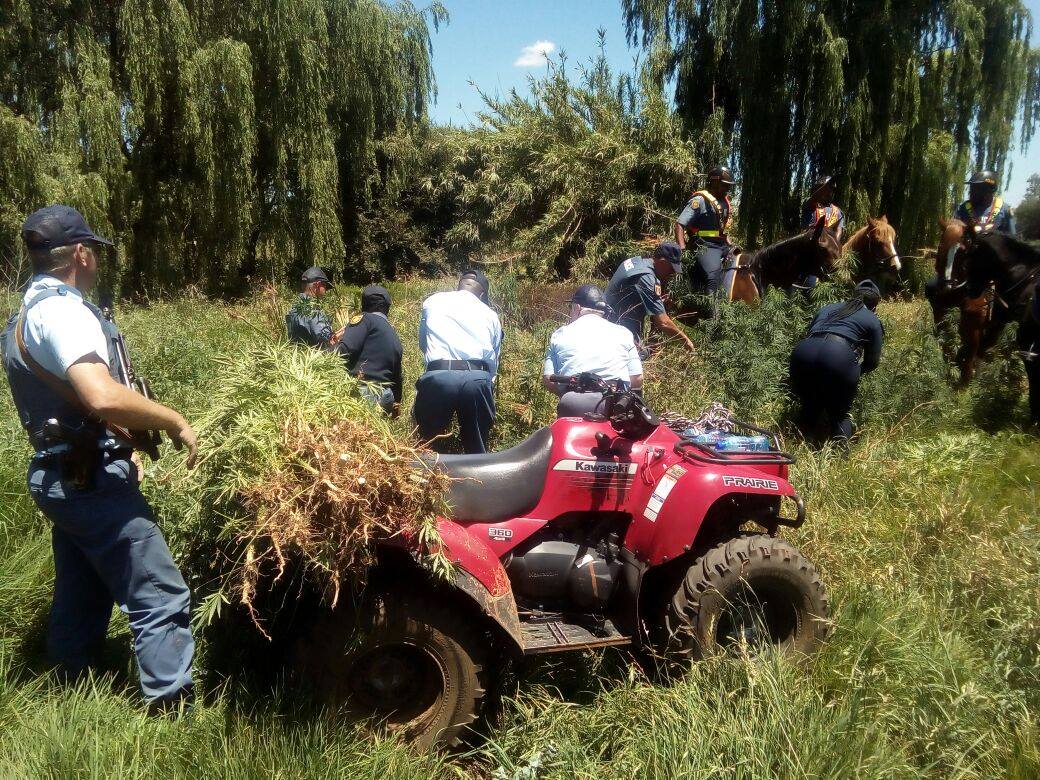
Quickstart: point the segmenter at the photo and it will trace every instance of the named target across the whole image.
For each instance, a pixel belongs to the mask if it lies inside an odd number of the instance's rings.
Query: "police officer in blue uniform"
[[[456,290],[432,295],[423,302],[419,331],[419,345],[425,357],[426,370],[417,382],[413,414],[422,438],[429,441],[445,434],[457,414],[462,445],[466,454],[487,452],[488,435],[495,418],[494,380],[497,373],[503,332],[498,317],[488,304],[490,285],[485,275],[478,270],[467,270],[461,276]]]
[[[175,446],[188,448],[189,467],[195,462],[197,434],[179,413],[144,397],[120,382],[119,353],[114,347],[119,330],[83,297],[94,287],[102,248],[112,243],[94,233],[77,210],[61,205],[41,209],[28,216],[21,232],[34,273],[19,310],[9,321],[2,337],[2,357],[18,416],[35,451],[27,470],[30,495],[51,524],[55,575],[53,601],[47,633],[48,656],[68,678],[76,679],[98,662],[98,651],[106,636],[113,602],[129,617],[143,693],[152,712],[166,711],[191,700],[194,644],[189,624],[189,592],[140,489],[129,430],[166,432]]]
[[[602,393],[572,392],[550,380],[552,375],[570,377],[585,373],[590,373],[605,381],[619,381],[637,391],[641,390],[643,369],[633,334],[628,328],[611,322],[606,317],[611,311],[601,288],[588,284],[578,288],[569,300],[569,324],[557,329],[551,336],[543,368],[543,382],[549,390],[560,395],[556,416],[581,416],[601,409]]]
[[[319,301],[333,285],[323,270],[318,267],[310,267],[301,276],[301,291],[297,300],[285,317],[287,332],[290,343],[301,344],[325,350],[331,350],[342,333],[333,331],[332,322],[321,307]]]
[[[857,285],[853,299],[824,306],[812,321],[804,338],[795,346],[790,359],[790,383],[802,406],[801,427],[808,438],[816,438],[823,422],[829,423],[829,437],[847,444],[852,434],[852,422],[849,413],[857,391],[860,377],[874,370],[879,363],[884,335],[883,327],[875,312],[880,296],[880,290],[874,282],[868,279]]]
[[[385,288],[377,285],[370,285],[363,289],[361,296],[362,314],[353,319],[345,329],[336,349],[345,359],[349,371],[361,380],[360,390],[363,396],[378,406],[386,413],[395,415],[402,397],[402,347],[399,337],[388,318],[391,302],[390,294]]]
[[[677,220],[674,229],[676,241],[681,251],[691,247],[697,261],[692,269],[691,280],[694,288],[714,294],[722,284],[724,263],[734,248],[726,234],[732,210],[728,194],[735,181],[728,168],[718,167],[709,172],[705,189],[695,192]]]
[[[958,206],[953,217],[968,226],[977,233],[995,231],[1015,236],[1017,232],[1013,211],[1001,196],[997,195],[998,181],[997,174],[991,170],[983,170],[975,173],[966,183],[969,188],[969,198]],[[948,286],[951,280],[941,276],[936,276],[925,284],[925,296],[934,303]]]
[[[674,274],[681,272],[681,251],[678,244],[671,242],[663,242],[656,247],[651,258],[635,257],[627,259],[620,264],[611,278],[606,291],[606,302],[612,310],[614,321],[630,330],[641,349],[645,318],[649,316],[653,325],[667,335],[681,340],[688,350],[693,351],[693,343],[666,313],[662,294],[665,287]]]

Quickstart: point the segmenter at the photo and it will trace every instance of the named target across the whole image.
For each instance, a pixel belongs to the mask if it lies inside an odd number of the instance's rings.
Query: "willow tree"
[[[0,3],[0,138],[17,150],[0,179],[0,257],[17,259],[17,223],[25,212],[50,200],[64,200],[83,208],[90,219],[119,238],[124,291],[147,293],[195,284],[212,293],[234,292],[255,277],[284,280],[291,271],[315,263],[350,274],[346,248],[357,239],[357,214],[367,208],[387,171],[378,153],[381,141],[407,125],[423,122],[433,87],[429,25],[446,19],[439,3],[422,12],[406,1],[391,5],[375,0],[5,0]]]
[[[621,0],[631,41],[670,47],[677,109],[688,132],[699,132],[710,121],[718,121],[741,180],[740,226],[751,239],[766,240],[791,227],[811,178],[821,171],[836,174],[842,199],[854,221],[862,222],[868,214],[885,212],[899,225],[904,245],[920,245],[934,238],[934,220],[949,209],[970,166],[1005,168],[1016,124],[1022,129],[1017,142],[1028,145],[1040,112],[1040,54],[1029,49],[1030,19],[1020,0],[906,0],[876,3],[835,0]]]

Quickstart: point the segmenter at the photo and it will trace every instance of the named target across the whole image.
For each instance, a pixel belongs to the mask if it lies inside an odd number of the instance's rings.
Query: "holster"
[[[52,419],[45,422],[42,434],[42,442],[47,446],[62,444],[68,445],[68,449],[50,456],[55,460],[63,485],[78,491],[91,490],[94,486],[95,474],[101,463],[102,451],[98,445],[99,439],[104,433],[104,428],[99,424],[89,422],[74,428]]]

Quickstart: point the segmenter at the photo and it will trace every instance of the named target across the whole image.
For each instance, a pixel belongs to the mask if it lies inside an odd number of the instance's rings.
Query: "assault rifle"
[[[119,377],[123,385],[150,400],[154,400],[148,381],[143,377],[138,375],[129,356],[123,335],[116,329],[116,335],[112,340],[116,352],[115,356],[119,364]],[[125,433],[135,449],[145,452],[155,462],[159,457],[158,447],[162,440],[161,431],[153,430],[117,430],[120,435]],[[111,307],[105,306],[102,310],[104,319],[115,326],[114,315]]]

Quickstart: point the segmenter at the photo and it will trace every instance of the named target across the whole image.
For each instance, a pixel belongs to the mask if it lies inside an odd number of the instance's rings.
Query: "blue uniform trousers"
[[[857,391],[861,370],[858,358],[851,345],[838,337],[812,337],[801,340],[793,350],[790,362],[790,377],[792,389],[802,404],[801,425],[806,435],[815,435],[825,423],[829,437],[849,439],[852,434],[852,423],[849,413]]]
[[[427,441],[445,433],[451,425],[452,419],[457,413],[462,445],[467,454],[487,453],[488,434],[495,418],[495,407],[492,378],[489,372],[480,370],[436,370],[425,372],[416,383],[416,396],[413,408],[413,413],[421,437]]]
[[[703,242],[693,248],[696,260],[692,273],[693,286],[695,290],[714,294],[721,286],[723,279],[723,262],[733,247],[726,245]]]
[[[55,584],[47,638],[48,657],[72,677],[82,674],[96,659],[96,654],[107,633],[113,602],[127,615],[133,636],[142,692],[148,700],[174,701],[191,693],[194,644],[189,625],[189,591],[154,520],[153,512],[139,490],[132,462],[106,453],[91,490],[79,491],[64,487],[57,470],[33,460],[27,476],[32,498],[52,524]]]
[[[385,414],[390,414],[393,410],[395,399],[393,392],[390,387],[371,383],[367,383],[362,381],[359,385],[359,392],[361,396],[373,404],[379,407]]]

